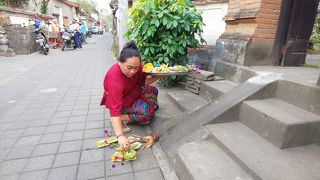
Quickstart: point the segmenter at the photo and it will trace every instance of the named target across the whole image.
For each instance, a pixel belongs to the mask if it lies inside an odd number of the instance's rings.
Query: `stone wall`
[[[32,53],[36,51],[36,45],[33,34],[34,26],[22,27],[19,25],[10,25],[3,28],[6,30],[9,46],[12,50],[13,48],[17,55],[24,55]]]
[[[7,7],[0,7],[0,16],[4,15],[20,17],[32,19],[34,18],[35,12],[26,10],[16,9],[11,8]],[[40,15],[46,19],[52,19],[55,17],[39,13]]]
[[[216,44],[216,51],[213,59],[234,63],[247,66],[262,65],[273,65],[273,63],[271,55],[275,37],[279,17],[281,1],[279,0],[230,0],[229,2],[228,13],[225,18],[227,24],[225,32],[220,37]],[[211,63],[212,66],[214,63]]]
[[[208,70],[209,66],[209,62],[210,62],[214,52],[214,48],[213,46],[201,45],[197,48],[189,48],[188,51],[188,64],[193,64],[197,65],[203,70]]]
[[[1,25],[0,26],[0,56],[15,56],[15,51],[14,53],[13,49],[9,48],[9,44],[5,30],[3,29]]]

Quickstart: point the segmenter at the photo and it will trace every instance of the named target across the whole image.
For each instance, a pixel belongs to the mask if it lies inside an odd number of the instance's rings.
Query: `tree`
[[[202,20],[202,17],[193,4],[188,0],[138,0],[129,10],[128,32],[126,34],[129,40],[134,40],[140,49],[144,61],[153,63],[154,65],[163,63],[168,64],[171,66],[178,65],[186,65],[187,61],[187,52],[188,48],[196,48],[200,41],[196,38],[197,35],[202,43],[206,42],[202,38],[202,28],[204,24]],[[169,86],[173,85],[177,82],[175,75],[159,82],[163,86]]]
[[[78,0],[76,1],[80,4],[81,8],[82,9],[90,15],[94,14],[99,15],[99,11],[97,9],[97,5],[95,1],[91,0]]]
[[[48,3],[51,1],[49,0],[41,0],[41,9],[40,10],[42,14],[47,14],[48,10]]]
[[[30,0],[0,0],[0,4],[10,7],[16,8],[20,8],[26,5],[28,5]]]

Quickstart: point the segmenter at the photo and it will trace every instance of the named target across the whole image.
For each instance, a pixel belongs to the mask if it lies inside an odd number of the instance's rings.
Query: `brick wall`
[[[281,2],[278,0],[263,0],[261,3],[260,8],[257,15],[256,14],[257,23],[257,27],[255,32],[252,38],[252,42],[263,42],[267,41],[270,42],[274,42],[280,12]]]
[[[227,25],[225,33],[221,36],[224,38],[234,38],[234,34],[235,36],[241,39],[251,40],[255,42],[273,41],[275,37],[276,30],[280,12],[280,0],[230,0],[229,3],[228,13],[225,18]]]
[[[36,51],[36,44],[32,32],[33,34],[34,27],[32,26],[26,27],[22,27],[19,25],[10,25],[3,28],[6,30],[7,36],[9,43],[9,47],[13,49],[16,53],[18,55],[24,55],[32,53]]]
[[[222,53],[220,58],[229,62],[236,63],[243,65],[272,65],[272,59],[271,55],[277,27],[280,11],[281,0],[229,0],[228,13],[225,17],[225,20],[227,25],[224,33],[219,37],[220,44],[219,48],[223,50],[217,50]]]

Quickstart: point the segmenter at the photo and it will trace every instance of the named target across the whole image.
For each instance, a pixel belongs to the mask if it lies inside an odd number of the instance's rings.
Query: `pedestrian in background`
[[[80,30],[82,39],[82,43],[86,43],[87,33],[87,27],[84,22],[81,22]]]
[[[83,49],[82,48],[81,40],[80,25],[75,21],[73,21],[71,26],[70,27],[74,32],[75,48],[79,50]]]

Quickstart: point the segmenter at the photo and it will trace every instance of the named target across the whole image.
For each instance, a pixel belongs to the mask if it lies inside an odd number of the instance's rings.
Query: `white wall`
[[[228,7],[228,3],[216,3],[218,4],[198,5],[196,6],[198,10],[202,12],[203,22],[206,24],[203,28],[203,37],[206,41],[208,46],[209,45],[215,45],[216,41],[219,37],[225,30],[226,24],[224,20],[223,19],[224,17],[227,13]]]
[[[117,16],[117,23],[119,44],[119,51],[121,51],[123,46],[124,46],[127,41],[127,40],[124,36],[127,30],[126,22],[128,18],[127,16],[128,4],[127,0],[123,0],[119,2],[118,8],[116,16]]]

